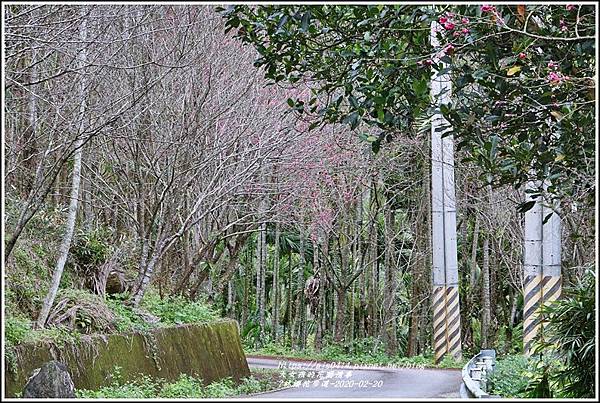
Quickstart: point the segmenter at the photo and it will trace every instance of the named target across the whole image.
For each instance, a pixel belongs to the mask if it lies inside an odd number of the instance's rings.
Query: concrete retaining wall
[[[121,373],[124,380],[130,380],[142,374],[174,381],[183,373],[201,378],[207,383],[227,377],[238,380],[249,375],[249,370],[241,344],[237,323],[231,320],[225,320],[205,325],[186,325],[157,329],[145,334],[137,333],[122,335],[94,336],[83,337],[81,342],[64,346],[59,349],[45,344],[21,344],[16,349],[17,357],[16,374],[5,365],[5,396],[12,397],[21,392],[31,372],[49,360],[56,359],[65,363],[69,367],[76,389],[96,389],[110,383],[110,376],[115,366],[121,367]]]

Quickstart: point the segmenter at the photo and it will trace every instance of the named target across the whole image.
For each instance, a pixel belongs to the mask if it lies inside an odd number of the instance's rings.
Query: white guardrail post
[[[492,349],[488,349],[486,350],[482,350],[476,355],[463,367],[462,372],[463,383],[460,390],[460,396],[463,398],[497,398],[501,396],[491,395],[487,393],[487,384],[488,376],[494,371],[496,358],[496,351]]]

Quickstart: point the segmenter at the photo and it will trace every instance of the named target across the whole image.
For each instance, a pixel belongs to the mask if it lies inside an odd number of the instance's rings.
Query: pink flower
[[[461,20],[462,23],[464,24],[468,24],[470,21],[467,17],[463,17]]]
[[[565,7],[567,11],[572,11],[575,7],[575,5],[571,4],[567,4]]]
[[[457,37],[461,35],[461,33],[457,31],[456,31],[454,32],[453,33],[453,37]]]
[[[563,32],[568,30],[568,28],[565,23],[564,19],[561,19],[559,22],[560,28],[562,32],[563,30]]]
[[[548,62],[547,67],[550,69],[554,69],[554,70],[558,69],[559,66],[558,63],[555,62],[551,60],[552,61]]]
[[[522,53],[519,53],[518,58],[522,60],[526,58],[526,54],[524,52],[520,52]]]
[[[445,14],[449,17],[454,17],[454,13],[450,12],[448,12]]]
[[[455,28],[455,24],[451,22],[447,22],[444,24],[444,28],[447,30],[453,30]]]
[[[434,62],[430,59],[428,59],[424,61],[423,64],[427,66],[431,66],[433,63]]]
[[[491,12],[495,10],[495,6],[489,5],[482,5],[481,7],[481,11],[485,13],[487,12]]]
[[[462,28],[462,30],[461,30],[463,34],[465,34],[469,33],[469,29],[467,28]]]
[[[552,84],[557,85],[564,81],[568,80],[570,78],[567,76],[563,76],[562,73],[553,71],[548,74],[547,80]]]
[[[444,24],[449,20],[445,17],[440,17],[438,20],[438,21],[440,24]]]
[[[449,55],[450,55],[454,52],[455,48],[453,45],[454,44],[449,43],[444,49],[444,52]]]

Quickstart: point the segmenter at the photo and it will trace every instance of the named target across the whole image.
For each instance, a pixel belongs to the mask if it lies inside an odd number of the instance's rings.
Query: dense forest
[[[468,357],[487,347],[507,355],[523,353],[524,219],[529,194],[540,194],[560,206],[562,287],[566,296],[587,284],[588,308],[594,312],[595,231],[595,6],[399,6],[234,6],[223,8],[186,5],[10,5],[4,6],[4,270],[7,343],[16,344],[36,333],[57,329],[85,333],[130,331],[156,320],[184,323],[195,313],[236,319],[246,350],[262,353],[380,357],[432,357],[432,120],[435,113],[429,94],[430,67],[437,64],[430,43],[430,21],[438,21],[443,36],[444,62],[451,68],[453,102],[440,108],[455,137],[456,238],[462,355]],[[546,179],[545,186],[531,190],[525,183]]]

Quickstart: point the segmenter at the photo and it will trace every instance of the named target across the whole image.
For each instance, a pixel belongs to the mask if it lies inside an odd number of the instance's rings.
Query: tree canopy
[[[444,61],[452,73],[453,87],[452,103],[441,106],[441,111],[451,124],[459,149],[466,150],[465,157],[483,168],[483,184],[520,186],[531,180],[547,180],[549,193],[565,201],[593,203],[594,169],[595,45],[595,8],[591,5],[464,5],[432,6],[394,5],[345,6],[331,5],[257,6],[238,5],[220,9],[226,20],[227,30],[235,30],[237,38],[256,47],[258,54],[255,64],[264,70],[265,77],[275,82],[306,83],[312,95],[305,99],[288,99],[289,107],[311,121],[310,128],[333,122],[346,123],[354,129],[362,123],[378,129],[378,135],[361,135],[377,153],[382,142],[413,135],[414,120],[433,114],[428,86],[432,70],[440,70]],[[429,42],[432,21],[437,21],[439,48],[433,48]]]

